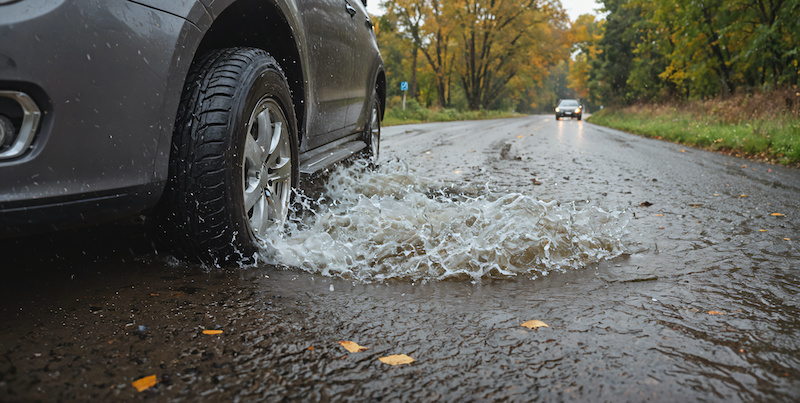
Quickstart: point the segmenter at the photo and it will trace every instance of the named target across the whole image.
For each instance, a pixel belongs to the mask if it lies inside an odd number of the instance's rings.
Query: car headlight
[[[581,112],[581,108],[579,108],[575,110],[575,113],[580,113]]]
[[[560,110],[557,106],[555,109],[555,112],[560,112]]]

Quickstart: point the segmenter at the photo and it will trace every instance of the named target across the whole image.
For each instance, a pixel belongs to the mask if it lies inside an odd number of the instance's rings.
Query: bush
[[[515,112],[505,111],[488,111],[484,110],[476,111],[462,111],[453,108],[433,109],[426,108],[414,99],[407,100],[406,105],[406,110],[402,110],[402,101],[394,97],[388,101],[389,106],[385,114],[383,124],[385,126],[404,124],[428,122],[438,122],[468,120],[477,120],[501,118],[523,116]]]

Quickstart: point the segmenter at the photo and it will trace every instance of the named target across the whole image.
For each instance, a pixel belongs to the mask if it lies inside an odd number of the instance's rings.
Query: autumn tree
[[[568,85],[577,93],[578,97],[585,99],[589,97],[589,82],[591,66],[590,61],[596,59],[598,55],[601,51],[597,45],[602,37],[602,21],[597,21],[594,15],[584,14],[579,16],[569,29],[570,41],[572,45],[571,51],[575,53],[575,57],[570,60],[569,65]]]
[[[525,50],[539,45],[535,32],[541,25],[551,22],[549,11],[553,10],[553,5],[539,0],[459,0],[453,2],[454,19],[457,23],[457,33],[459,44],[459,62],[455,67],[466,96],[469,108],[473,110],[488,106],[504,92],[509,81],[528,65],[527,60],[523,59],[526,54]]]
[[[593,56],[586,52],[581,52],[590,64],[588,85],[591,97],[613,103],[628,103],[640,100],[661,99],[669,97],[696,98],[729,94],[739,90],[750,91],[754,89],[798,84],[800,77],[798,62],[800,55],[800,0],[602,0],[607,14],[598,46],[601,52]]]
[[[387,10],[388,17],[396,21],[398,28],[398,33],[408,39],[413,47],[412,52],[415,56],[417,51],[422,53],[435,75],[435,83],[439,105],[444,106],[450,105],[448,99],[453,59],[451,37],[453,29],[452,14],[449,9],[449,2],[437,0],[398,0],[384,2],[383,5]]]

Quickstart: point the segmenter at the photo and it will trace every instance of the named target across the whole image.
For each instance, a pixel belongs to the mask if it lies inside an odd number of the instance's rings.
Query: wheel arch
[[[375,85],[379,97],[380,103],[381,121],[385,115],[386,101],[386,77],[385,72],[382,67],[378,72]]]
[[[278,62],[288,81],[298,125],[298,138],[301,143],[304,137],[307,111],[306,102],[307,65],[303,56],[301,44],[305,38],[298,38],[295,33],[302,33],[303,29],[295,28],[301,23],[290,16],[300,15],[293,2],[278,1],[241,0],[222,5],[215,3],[209,11],[215,16],[213,22],[205,32],[194,54],[195,59],[212,50],[235,47],[250,47],[265,50]]]

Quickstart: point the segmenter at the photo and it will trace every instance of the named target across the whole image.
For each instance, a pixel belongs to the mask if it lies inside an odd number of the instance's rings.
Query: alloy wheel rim
[[[374,107],[372,109],[370,124],[370,135],[371,159],[373,163],[377,162],[379,154],[380,142],[380,121],[378,108]]]
[[[244,150],[242,175],[244,207],[251,230],[256,236],[264,237],[269,229],[274,227],[282,228],[287,219],[291,192],[292,169],[291,148],[287,120],[282,110],[275,100],[270,98],[262,98],[257,104],[247,124]]]

